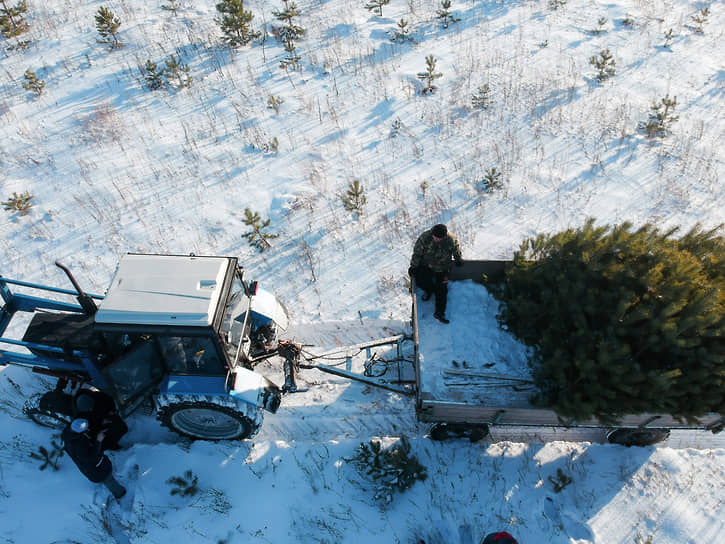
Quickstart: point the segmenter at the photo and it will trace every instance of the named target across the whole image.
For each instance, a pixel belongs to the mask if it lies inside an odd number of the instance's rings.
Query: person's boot
[[[108,490],[112,493],[115,498],[120,500],[127,492],[125,488],[117,481],[115,479],[112,474],[102,481],[102,482]]]
[[[451,323],[450,322],[445,316],[443,313],[437,312],[435,314],[434,312],[434,317],[442,323],[447,324]]]

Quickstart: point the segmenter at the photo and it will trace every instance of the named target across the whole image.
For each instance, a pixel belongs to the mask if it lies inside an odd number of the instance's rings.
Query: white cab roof
[[[209,257],[129,254],[122,258],[105,297],[100,303],[95,319],[96,323],[190,326],[211,326],[219,300],[228,264],[230,259],[226,257]]]

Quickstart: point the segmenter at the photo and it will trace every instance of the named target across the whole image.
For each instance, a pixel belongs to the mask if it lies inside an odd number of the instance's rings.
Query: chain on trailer
[[[282,390],[285,394],[307,391],[297,386],[297,377],[299,369],[313,369],[405,395],[414,395],[414,376],[413,359],[405,354],[405,345],[413,341],[412,336],[400,334],[337,348],[321,353],[314,353],[306,349],[312,346],[280,340],[274,353],[266,353],[253,361],[253,363],[268,359],[272,355],[277,354],[284,359],[283,367],[285,380]],[[392,358],[379,356],[380,351],[391,351],[395,351]],[[354,371],[355,367],[362,366],[362,373]]]

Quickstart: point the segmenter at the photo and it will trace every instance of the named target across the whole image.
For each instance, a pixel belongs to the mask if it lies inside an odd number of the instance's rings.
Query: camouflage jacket
[[[457,261],[462,258],[459,244],[455,237],[450,234],[438,242],[433,241],[432,229],[421,234],[414,245],[414,249],[410,264],[411,267],[416,268],[422,265],[428,267],[435,273],[449,273],[453,259]]]

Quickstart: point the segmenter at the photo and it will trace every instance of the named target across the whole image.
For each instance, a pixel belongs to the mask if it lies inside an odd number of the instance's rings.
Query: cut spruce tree
[[[687,420],[710,412],[725,412],[725,239],[717,234],[723,226],[707,231],[698,226],[676,239],[677,228],[663,232],[648,224],[634,231],[630,224],[596,227],[592,218],[583,227],[524,241],[506,272],[504,283],[489,286],[502,303],[500,323],[533,349],[530,364],[538,392],[533,402],[554,409],[560,416],[580,421],[595,417],[604,422],[615,422],[623,414],[664,413]]]

